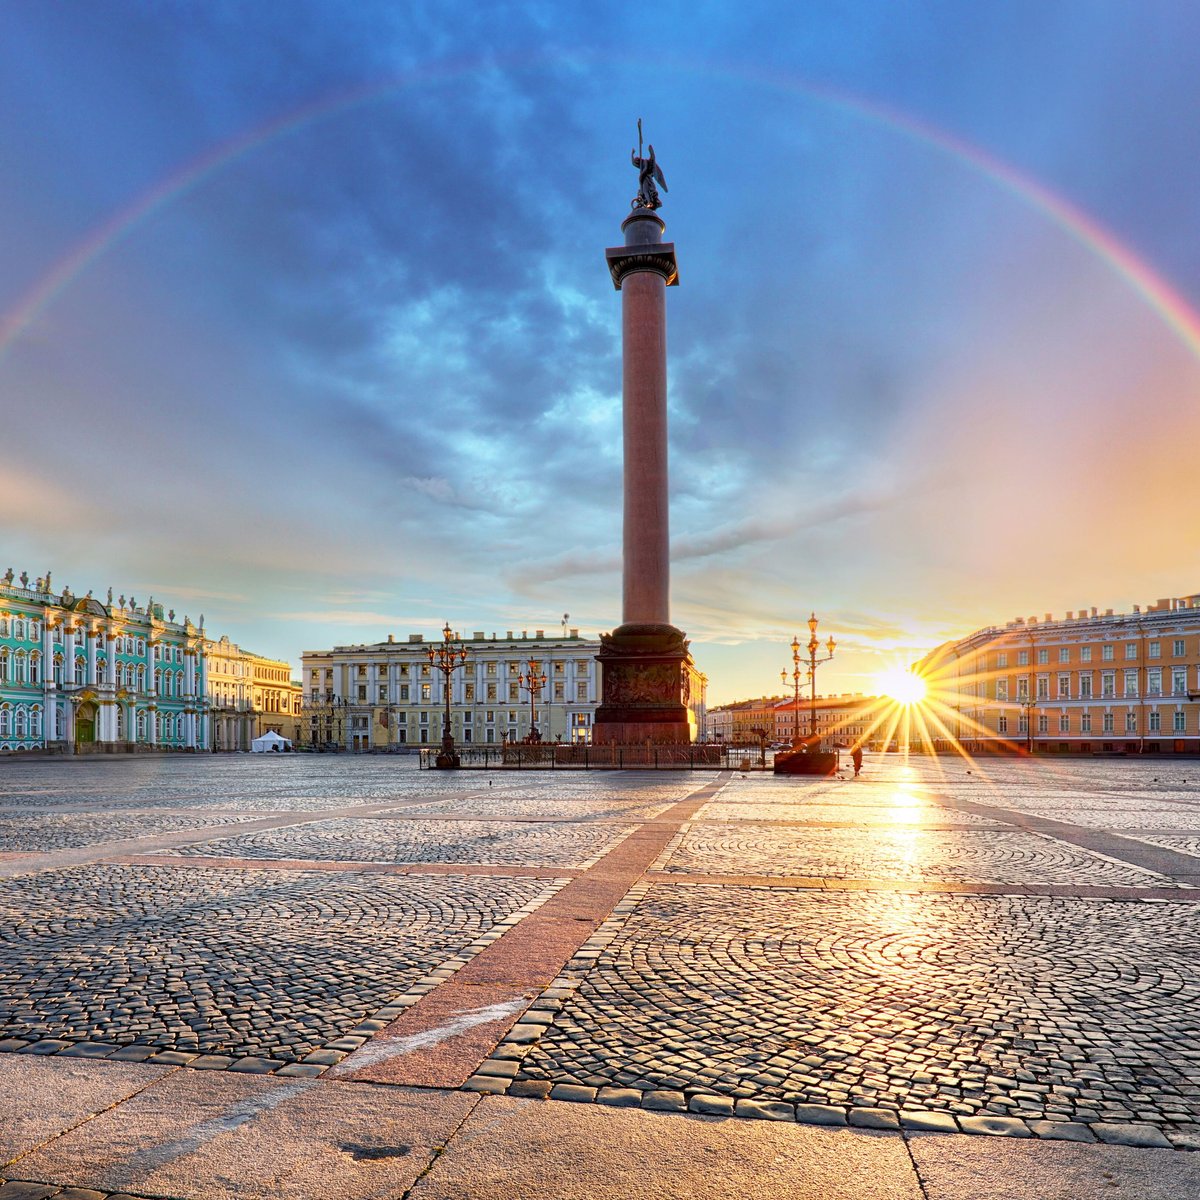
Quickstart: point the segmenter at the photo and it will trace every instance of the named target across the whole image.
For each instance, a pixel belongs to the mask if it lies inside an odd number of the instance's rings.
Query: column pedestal
[[[593,741],[598,745],[688,744],[691,740],[687,703],[689,685],[687,667],[692,663],[684,633],[667,624],[624,624],[609,634],[601,634],[601,649],[597,657],[602,669],[602,701],[594,716]]]

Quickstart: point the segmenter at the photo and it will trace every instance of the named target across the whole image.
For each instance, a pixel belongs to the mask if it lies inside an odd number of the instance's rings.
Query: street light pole
[[[462,764],[456,751],[451,726],[451,682],[454,671],[464,664],[468,656],[468,651],[450,628],[447,620],[442,631],[443,639],[441,646],[431,646],[427,652],[430,665],[443,674],[444,680],[445,710],[441,748],[435,760],[436,767],[441,769],[458,768]]]
[[[833,659],[836,646],[835,639],[831,635],[826,644],[828,652],[827,656],[818,660],[817,655],[819,645],[816,635],[818,621],[813,611],[808,622],[810,637],[808,644],[811,693],[810,727],[809,732],[810,741],[816,742],[817,711],[816,698],[816,667]]]
[[[518,686],[527,690],[529,694],[531,717],[529,740],[532,743],[540,742],[541,738],[537,727],[536,698],[546,685],[548,677],[544,672],[539,673],[538,665],[530,658],[526,663],[526,673],[518,675]]]

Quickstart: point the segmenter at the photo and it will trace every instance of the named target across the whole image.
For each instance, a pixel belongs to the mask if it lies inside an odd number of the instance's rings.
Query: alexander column
[[[669,583],[668,459],[665,288],[679,283],[674,245],[661,239],[666,225],[656,212],[661,205],[657,185],[667,188],[651,144],[643,156],[639,121],[639,149],[630,156],[639,173],[639,189],[622,227],[625,245],[605,251],[613,283],[622,296],[624,493],[622,625],[601,638],[602,698],[595,715],[594,740],[599,744],[679,744],[691,741],[687,709],[689,652],[684,634],[669,623]]]

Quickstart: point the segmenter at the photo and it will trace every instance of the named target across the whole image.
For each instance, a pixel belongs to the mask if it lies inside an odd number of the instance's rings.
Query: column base
[[[668,624],[626,624],[601,637],[601,650],[596,657],[602,668],[602,697],[593,722],[593,742],[598,745],[689,745],[693,736],[687,705],[691,659],[685,634]]]

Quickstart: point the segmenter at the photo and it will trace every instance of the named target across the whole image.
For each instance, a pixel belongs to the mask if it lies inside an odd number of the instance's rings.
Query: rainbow
[[[1199,361],[1200,357],[1200,315],[1164,277],[1088,213],[1017,168],[956,135],[893,107],[828,85],[749,70],[736,65],[676,62],[660,63],[662,69],[723,76],[745,84],[790,92],[835,108],[934,149],[983,176],[1049,220],[1108,267],[1150,307]],[[22,332],[89,266],[161,208],[199,186],[207,178],[260,147],[307,124],[420,85],[444,83],[469,72],[503,64],[493,60],[445,61],[396,76],[328,93],[252,127],[216,145],[177,168],[88,233],[32,285],[0,318],[0,362]],[[524,71],[539,66],[525,55],[519,62],[504,64]],[[604,57],[606,65],[620,60]]]

